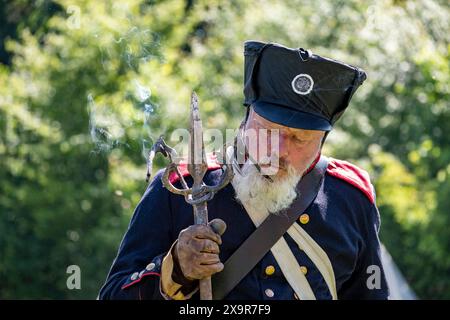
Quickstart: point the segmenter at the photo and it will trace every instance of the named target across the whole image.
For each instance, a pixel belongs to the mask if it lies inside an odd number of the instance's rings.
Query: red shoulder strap
[[[221,164],[217,161],[217,155],[211,153],[206,155],[207,160],[208,170],[214,170],[220,168],[221,168]],[[179,162],[178,167],[179,172],[180,172],[183,177],[189,176],[189,173],[187,167],[187,161],[188,160],[184,159]],[[178,175],[174,172],[172,172],[169,176],[169,182],[173,184],[180,180],[179,179]]]
[[[369,199],[371,203],[375,203],[375,198],[372,185],[370,181],[369,174],[365,171],[354,165],[346,161],[330,158],[329,163],[327,169],[327,173],[332,176],[339,178],[354,186],[363,192]]]

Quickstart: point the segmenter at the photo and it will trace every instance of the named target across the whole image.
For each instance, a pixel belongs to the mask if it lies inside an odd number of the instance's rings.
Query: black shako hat
[[[245,61],[244,84],[245,106],[252,106],[257,113],[268,120],[289,127],[314,130],[330,131],[333,125],[341,116],[347,107],[353,94],[366,78],[366,74],[362,69],[331,59],[322,57],[302,48],[290,48],[274,43],[265,43],[257,41],[246,41],[244,51]]]

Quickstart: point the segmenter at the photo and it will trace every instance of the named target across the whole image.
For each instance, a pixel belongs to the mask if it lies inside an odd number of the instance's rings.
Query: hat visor
[[[252,105],[257,114],[270,121],[284,126],[301,129],[312,130],[330,131],[332,127],[329,121],[319,116],[289,108],[281,105],[259,101],[255,101]]]

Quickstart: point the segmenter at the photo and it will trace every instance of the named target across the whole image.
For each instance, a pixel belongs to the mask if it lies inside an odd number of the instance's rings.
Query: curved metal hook
[[[166,168],[162,177],[162,182],[165,188],[172,192],[173,193],[185,196],[185,198],[188,194],[192,193],[192,189],[188,187],[186,182],[178,170],[177,165],[174,163],[170,163],[167,168]],[[169,177],[172,172],[176,173],[180,180],[183,186],[183,189],[176,188],[171,182],[170,183]]]

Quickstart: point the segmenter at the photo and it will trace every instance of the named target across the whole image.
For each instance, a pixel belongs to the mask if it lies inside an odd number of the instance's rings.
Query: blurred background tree
[[[105,278],[133,210],[145,188],[145,153],[156,137],[187,125],[186,116],[191,89],[198,92],[206,128],[236,128],[242,117],[243,42],[248,39],[279,42],[288,46],[309,48],[314,52],[363,67],[368,72],[368,79],[352,100],[351,106],[329,137],[325,150],[328,155],[349,160],[370,171],[378,193],[377,200],[382,217],[381,239],[420,298],[450,298],[450,183],[450,109],[448,104],[449,84],[449,9],[446,1],[312,1],[210,1],[202,0],[42,1],[0,1],[0,278],[0,298],[41,298],[62,299],[95,298]],[[79,265],[82,273],[81,290],[68,290],[66,268],[73,264]]]

